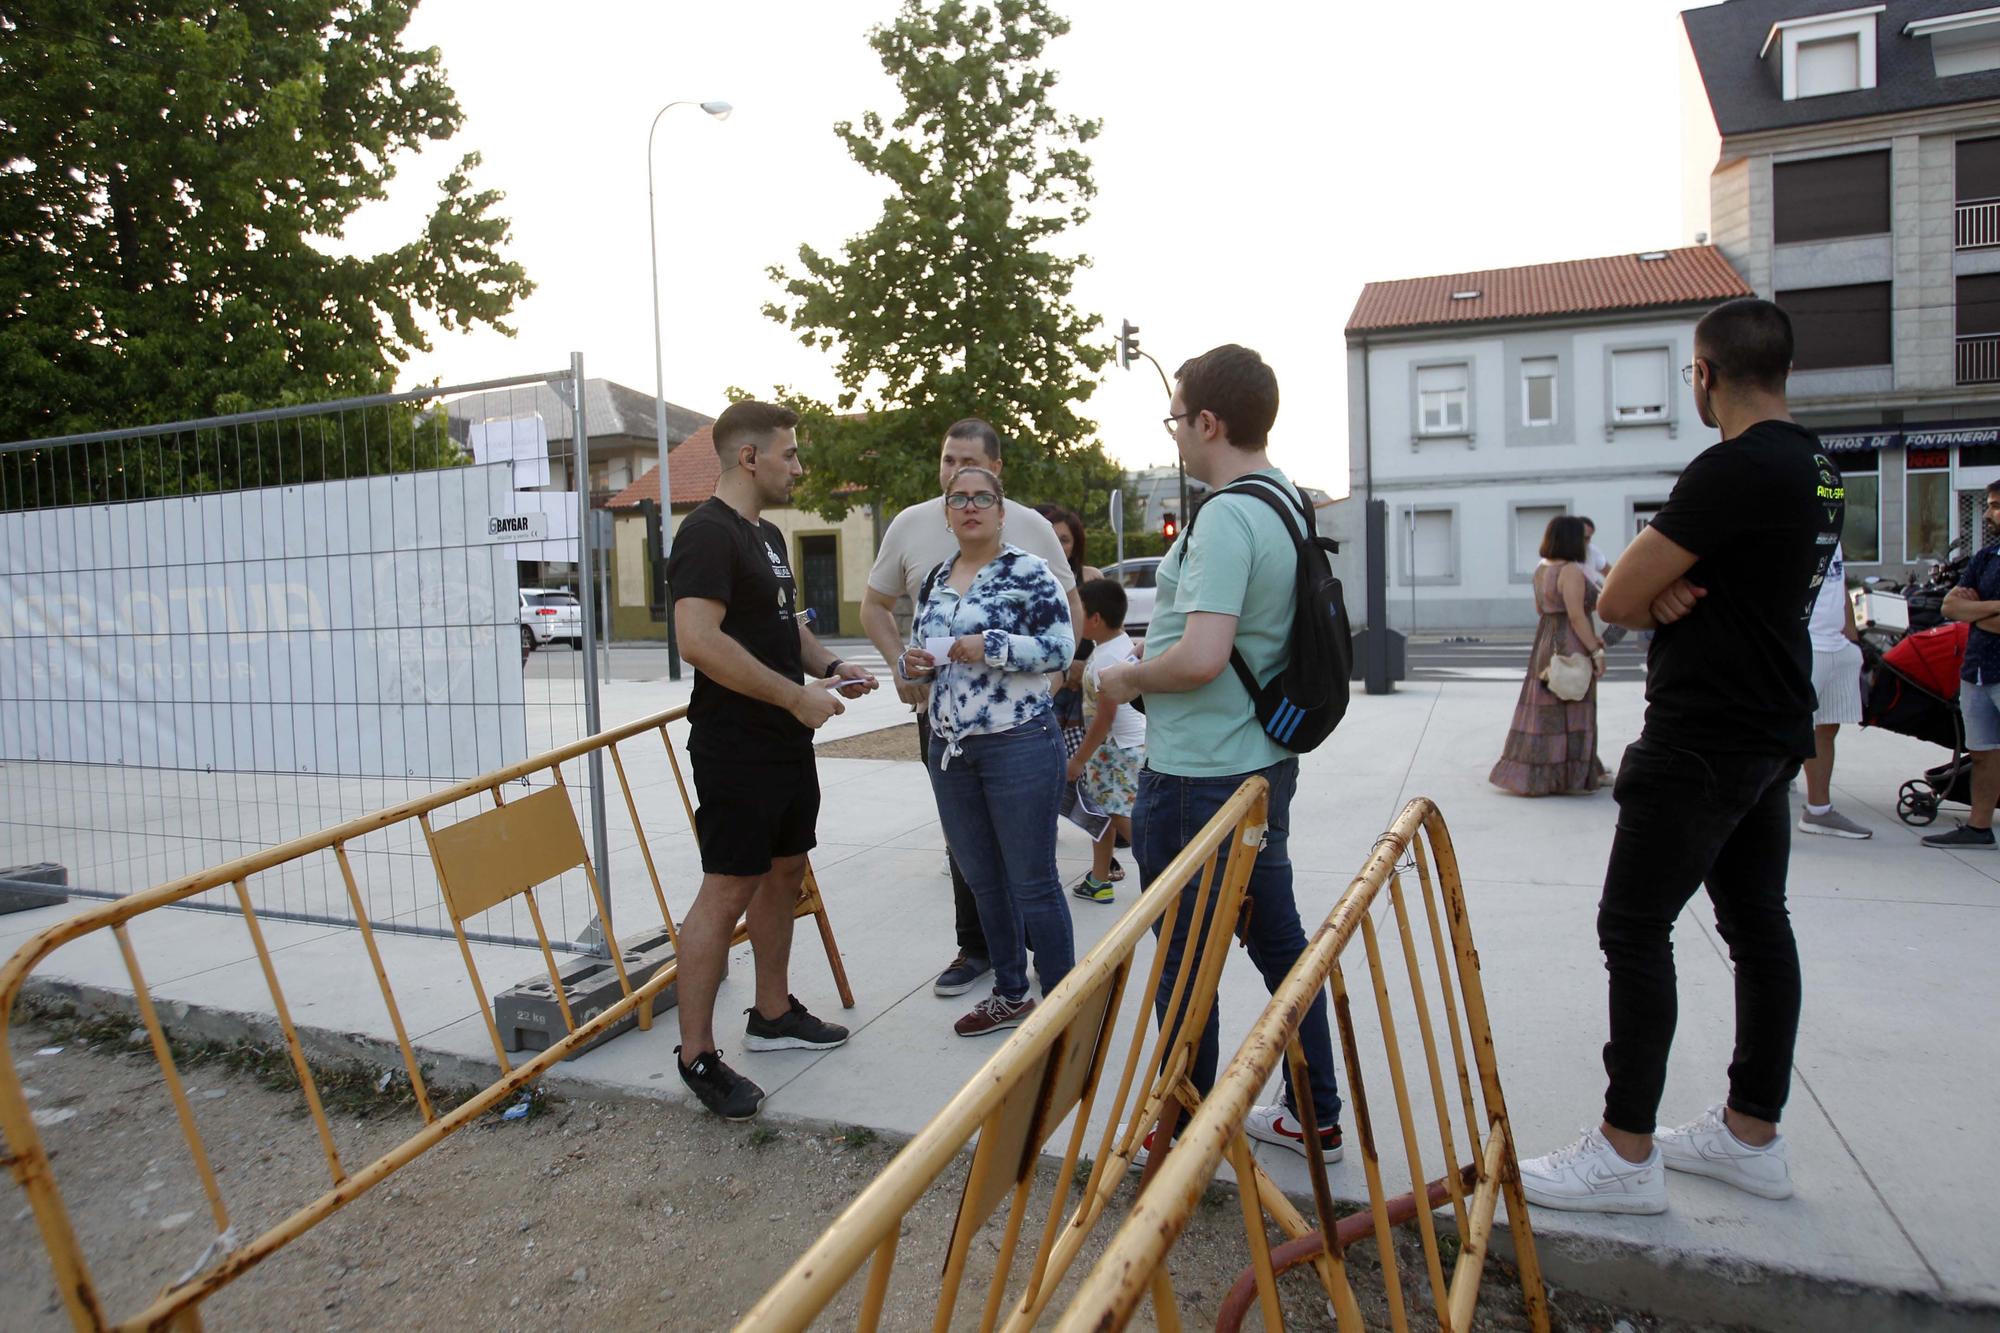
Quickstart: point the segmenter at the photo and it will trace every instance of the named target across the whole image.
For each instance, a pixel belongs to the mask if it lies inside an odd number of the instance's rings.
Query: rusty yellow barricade
[[[1409,1316],[1391,1228],[1415,1220],[1439,1329],[1459,1333],[1470,1327],[1500,1199],[1505,1197],[1526,1320],[1539,1333],[1550,1327],[1458,867],[1443,819],[1430,801],[1419,797],[1408,804],[1312,939],[1056,1325],[1066,1330],[1122,1329],[1149,1292],[1162,1330],[1180,1326],[1168,1272],[1169,1255],[1221,1161],[1228,1160],[1238,1182],[1251,1268],[1221,1305],[1217,1328],[1235,1328],[1255,1304],[1268,1331],[1285,1327],[1275,1279],[1290,1266],[1312,1263],[1344,1333],[1367,1327],[1347,1275],[1345,1251],[1368,1237],[1376,1243],[1391,1328],[1406,1329]],[[1297,1026],[1318,991],[1330,983],[1370,1208],[1339,1220],[1319,1155],[1306,1153],[1317,1226],[1315,1231],[1254,1162],[1244,1130],[1245,1115],[1284,1059],[1297,1095],[1310,1102]],[[1341,955],[1358,933],[1362,941],[1412,1189],[1392,1199],[1386,1193]],[[1419,1141],[1417,1103],[1426,1089],[1410,1086],[1374,916],[1385,898],[1398,935],[1445,1170],[1428,1178]],[[1442,1073],[1439,1042],[1403,876],[1414,869],[1449,1045],[1451,1073]],[[1449,1205],[1461,1247],[1447,1276],[1432,1213]],[[1290,1240],[1273,1250],[1267,1237],[1266,1213]],[[1301,1121],[1313,1123],[1310,1105],[1299,1106]],[[1470,1153],[1463,1162],[1455,1144],[1463,1141]]]
[[[77,1328],[199,1327],[199,1306],[211,1295],[569,1056],[629,1018],[650,1028],[654,999],[677,978],[671,961],[640,986],[631,984],[567,790],[562,766],[603,750],[612,760],[663,927],[677,948],[678,934],[626,770],[620,744],[655,735],[664,746],[690,826],[694,816],[668,726],[686,714],[676,707],[434,793],[81,912],[38,933],[0,968],[0,1125],[12,1174],[30,1200],[66,1310]],[[132,1316],[113,1325],[81,1249],[6,1041],[13,1008],[35,967],[62,945],[100,931],[111,931],[131,981],[136,1009],[156,1058],[209,1207],[217,1239],[189,1273]],[[332,1180],[327,1191],[240,1244],[127,924],[219,887],[234,891]],[[358,943],[372,967],[424,1127],[393,1149],[361,1167],[343,1162],[254,906],[250,887],[258,877],[330,855],[355,916]],[[445,1114],[434,1107],[391,986],[349,854],[351,843],[401,824],[419,828],[502,1076]],[[564,1021],[565,1033],[518,1067],[510,1061],[473,959],[466,922],[518,896],[528,907]],[[534,891],[555,876],[578,868],[585,876],[620,984],[620,999],[580,1024],[572,1014]],[[809,868],[794,916],[815,918],[843,1006],[855,1004],[815,878]],[[489,799],[493,807],[439,827],[432,817],[461,801]],[[510,802],[505,785],[540,776],[554,782]],[[739,923],[735,942],[747,940],[747,929]]]
[[[1250,778],[970,1082],[923,1128],[741,1321],[743,1330],[803,1330],[814,1323],[864,1264],[870,1265],[858,1327],[875,1329],[888,1298],[903,1218],[976,1138],[941,1277],[921,1275],[922,1302],[935,1301],[934,1327],[951,1326],[972,1241],[1003,1201],[1012,1200],[980,1319],[981,1330],[1033,1328],[1124,1178],[1147,1131],[1200,1100],[1186,1079],[1199,1035],[1210,1014],[1230,937],[1243,917],[1245,887],[1265,830],[1268,785]],[[1081,1201],[1064,1217],[1102,1076],[1108,1071],[1120,1006],[1137,964],[1139,945],[1156,932],[1169,939],[1184,908],[1190,924],[1188,958],[1200,963],[1181,968],[1171,984],[1166,1012],[1178,1020],[1157,1031],[1150,1018],[1167,954],[1156,946],[1114,1096]],[[1071,1114],[1073,1124],[1032,1260],[1018,1290],[1011,1280],[1043,1146]]]

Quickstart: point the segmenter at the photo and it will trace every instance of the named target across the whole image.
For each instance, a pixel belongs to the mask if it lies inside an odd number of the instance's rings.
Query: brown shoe
[[[963,1037],[981,1036],[1019,1026],[1034,1009],[1036,1003],[1032,997],[1025,996],[1019,1000],[1008,1001],[996,993],[979,1002],[970,1012],[959,1019],[954,1025],[956,1033]]]

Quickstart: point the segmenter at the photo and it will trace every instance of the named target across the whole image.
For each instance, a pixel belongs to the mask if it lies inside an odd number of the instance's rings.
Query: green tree
[[[147,423],[387,390],[411,353],[428,349],[425,317],[451,331],[482,323],[512,333],[502,320],[532,287],[520,266],[500,257],[510,224],[492,211],[502,196],[472,185],[478,154],[463,157],[418,236],[373,256],[327,253],[358,208],[383,197],[398,157],[454,135],[463,116],[441,70],[440,53],[401,45],[416,0],[265,0],[257,4],[181,0],[27,0],[0,8],[0,14],[0,440]]]
[[[797,273],[771,268],[785,295],[764,311],[820,351],[836,353],[840,392],[832,405],[779,393],[801,411],[813,447],[801,503],[835,519],[865,497],[894,510],[936,493],[936,446],[953,420],[986,417],[1008,438],[1007,476],[1010,492],[1076,505],[1115,486],[1116,469],[1092,438],[1096,427],[1076,410],[1094,390],[1108,351],[1091,343],[1098,321],[1079,313],[1070,300],[1075,273],[1089,260],[1051,249],[1062,233],[1086,220],[1095,189],[1085,146],[1101,124],[1057,112],[1048,101],[1058,75],[1041,62],[1047,44],[1070,26],[1042,0],[996,0],[984,5],[906,0],[896,20],[873,30],[868,39],[899,90],[904,107],[890,122],[873,112],[833,127],[855,161],[891,186],[879,221],[832,256],[802,245]]]

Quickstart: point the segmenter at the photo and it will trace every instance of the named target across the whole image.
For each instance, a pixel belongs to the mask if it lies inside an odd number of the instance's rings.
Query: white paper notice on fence
[[[539,414],[473,423],[469,431],[469,441],[476,464],[509,463],[513,469],[514,489],[538,488],[550,484],[549,443],[546,425]]]
[[[488,539],[489,518],[513,509],[512,465],[500,464],[99,506],[0,512],[0,759],[351,776],[465,778],[527,756],[515,548]]]

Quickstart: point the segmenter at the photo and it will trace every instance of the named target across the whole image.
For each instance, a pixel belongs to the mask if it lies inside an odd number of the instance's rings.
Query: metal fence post
[[[589,481],[589,442],[585,403],[585,383],[582,353],[571,353],[570,371],[578,505],[578,582],[581,595],[586,734],[595,735],[602,731],[597,660],[596,590],[593,575],[591,511]],[[602,752],[594,749],[587,758],[592,847],[603,903],[603,918],[591,952],[599,956],[609,956],[609,940],[612,936],[611,905],[612,890],[603,788]]]

